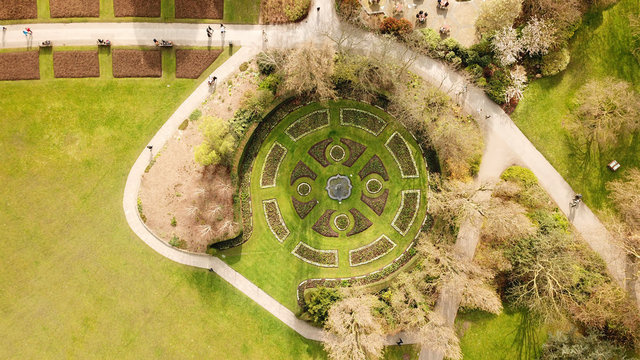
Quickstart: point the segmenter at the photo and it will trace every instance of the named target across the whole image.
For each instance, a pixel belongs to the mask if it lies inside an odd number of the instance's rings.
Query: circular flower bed
[[[305,196],[309,195],[311,191],[311,187],[308,183],[304,182],[301,182],[297,187],[297,191],[299,195],[304,196]]]
[[[345,150],[339,145],[334,145],[330,150],[329,154],[332,160],[338,162],[344,159],[345,155]]]
[[[338,214],[334,219],[334,224],[336,228],[340,231],[343,231],[347,229],[350,223],[348,216],[345,214]]]
[[[373,178],[369,180],[368,180],[366,184],[366,188],[369,193],[375,194],[379,192],[382,188],[382,184],[378,179]]]

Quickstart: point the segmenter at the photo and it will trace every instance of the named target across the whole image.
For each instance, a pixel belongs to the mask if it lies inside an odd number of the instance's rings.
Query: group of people
[[[210,38],[213,36],[214,29],[210,26],[209,25],[206,29],[207,36]],[[226,31],[225,25],[221,23],[220,25],[220,29],[221,35],[224,35]]]
[[[33,34],[32,30],[28,27],[27,28],[26,27],[24,31],[23,29],[23,34],[26,36],[32,36]]]
[[[111,44],[110,41],[111,40],[103,39],[99,39],[97,41],[99,46],[100,45],[107,45],[107,46]]]
[[[416,14],[416,17],[420,23],[422,23],[426,22],[426,21],[428,14],[426,11],[420,10],[418,14]]]
[[[448,0],[444,0],[444,3],[443,0],[437,0],[438,4],[438,8],[445,9],[447,9],[449,5],[449,1]]]
[[[173,46],[173,45],[172,41],[162,40],[158,41],[158,40],[154,38],[153,41],[156,46]]]

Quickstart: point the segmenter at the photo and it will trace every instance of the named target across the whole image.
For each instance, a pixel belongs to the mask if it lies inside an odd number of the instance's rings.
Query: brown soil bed
[[[201,19],[223,19],[223,14],[224,0],[215,0],[211,1],[197,0],[175,0],[175,17],[178,18]]]
[[[141,50],[115,49],[113,52],[113,75],[115,78],[136,77],[162,77],[162,61],[161,52],[158,50]]]
[[[99,77],[100,75],[98,52],[94,50],[90,50],[88,51],[59,51],[53,53],[54,77],[59,78],[74,78],[95,77]]]
[[[2,0],[0,7],[0,20],[25,19],[32,19],[37,18],[37,0]]]
[[[211,64],[217,57],[221,54],[222,50],[218,50],[178,49],[176,52],[176,78],[187,78],[194,79],[199,77]]]
[[[50,16],[53,18],[87,17],[99,17],[100,13],[100,0],[50,0]]]
[[[0,80],[27,80],[38,79],[40,78],[39,69],[39,52],[37,51],[18,52],[12,53],[0,53]]]
[[[114,13],[116,17],[161,17],[161,0],[114,0]]]

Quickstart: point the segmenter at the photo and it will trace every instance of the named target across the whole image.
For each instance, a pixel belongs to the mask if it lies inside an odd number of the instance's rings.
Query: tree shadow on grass
[[[513,347],[517,349],[518,359],[536,359],[540,357],[542,343],[539,342],[536,331],[537,331],[540,324],[540,320],[527,311],[524,310],[519,312],[521,315],[520,322],[516,330],[513,345]]]

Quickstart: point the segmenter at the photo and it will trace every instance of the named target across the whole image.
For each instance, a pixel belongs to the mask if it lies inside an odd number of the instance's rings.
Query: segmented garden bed
[[[3,0],[0,9],[0,20],[25,19],[30,19],[37,18],[37,0]]]
[[[199,77],[217,58],[222,53],[221,49],[210,50],[202,49],[178,49],[176,52],[176,78],[189,78],[194,79]]]
[[[26,52],[0,53],[0,80],[25,80],[38,79],[40,78],[39,71],[39,51],[28,51]]]
[[[114,10],[114,15],[117,17],[161,17],[161,0],[113,0]]]
[[[175,18],[202,19],[222,19],[223,17],[224,0],[210,0],[206,1],[200,0],[175,0]]]
[[[113,75],[115,78],[136,77],[162,77],[162,63],[161,52],[157,50],[142,50],[116,49],[113,52]]]
[[[59,51],[53,53],[54,75],[57,78],[73,78],[96,77],[100,76],[99,60],[97,50],[92,50],[88,51]]]
[[[389,176],[385,167],[382,161],[378,155],[374,155],[367,163],[359,172],[358,174],[361,180],[362,180],[371,174],[377,174],[381,176],[385,181],[389,181]]]
[[[53,18],[88,17],[99,17],[100,13],[100,0],[49,0],[50,8],[50,16]]]

